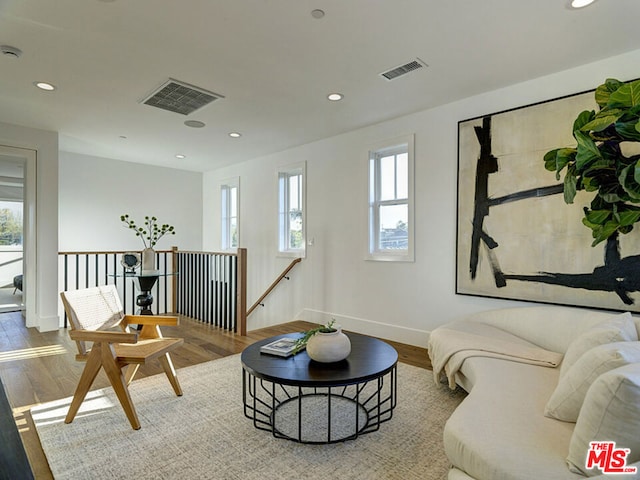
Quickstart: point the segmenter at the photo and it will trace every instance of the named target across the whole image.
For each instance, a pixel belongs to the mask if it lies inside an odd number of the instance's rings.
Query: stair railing
[[[184,315],[218,327],[244,335],[247,333],[246,318],[246,292],[247,250],[243,248],[238,248],[236,253],[229,253],[186,251],[175,251],[175,264],[179,273],[174,280],[177,284],[176,313]]]
[[[169,250],[157,251],[157,265],[160,277],[150,294],[155,298],[151,308],[154,314],[165,313],[178,313],[246,336],[246,291],[247,249],[239,249],[234,253],[199,252],[179,251],[176,246]],[[59,290],[64,291],[116,283],[126,313],[137,313],[136,297],[140,291],[133,278],[124,276],[125,268],[120,261],[124,251],[68,251],[59,253],[61,279]],[[67,324],[66,313],[62,310],[65,328]]]

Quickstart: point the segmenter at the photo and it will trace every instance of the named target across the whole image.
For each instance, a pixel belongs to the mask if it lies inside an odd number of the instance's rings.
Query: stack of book
[[[279,356],[284,357],[288,357],[296,353],[297,343],[296,345],[297,339],[295,338],[282,338],[267,344],[261,347],[260,350],[261,353]],[[303,344],[303,346],[299,347],[297,351],[301,351],[305,348]]]

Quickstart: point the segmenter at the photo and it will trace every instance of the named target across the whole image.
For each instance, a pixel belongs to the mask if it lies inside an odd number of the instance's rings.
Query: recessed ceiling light
[[[571,7],[577,9],[585,7],[593,3],[596,0],[572,0],[571,3]]]
[[[188,120],[184,122],[185,125],[192,128],[201,128],[205,126],[205,123],[200,121],[194,120]]]
[[[174,156],[178,159],[183,159],[187,157],[183,154],[177,154]]]
[[[327,96],[328,100],[333,101],[339,101],[343,99],[344,97],[342,94],[338,93],[332,93]]]
[[[242,134],[238,132],[230,132],[228,135],[233,138],[238,138],[242,136]]]
[[[320,19],[324,17],[325,16],[325,12],[323,10],[319,9],[315,9],[311,11],[311,16],[316,19]]]
[[[38,88],[47,91],[52,91],[56,89],[57,88],[53,85],[49,83],[45,82],[35,82],[34,85]]]

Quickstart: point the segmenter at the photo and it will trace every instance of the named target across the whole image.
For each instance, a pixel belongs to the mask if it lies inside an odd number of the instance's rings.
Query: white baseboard
[[[58,330],[60,327],[60,317],[56,315],[57,316],[41,317],[38,318],[38,323],[37,327],[38,331],[43,332]]]
[[[296,318],[297,319],[319,324],[325,324],[333,319],[345,330],[411,345],[426,348],[428,341],[430,332],[364,319],[310,309],[303,309]]]

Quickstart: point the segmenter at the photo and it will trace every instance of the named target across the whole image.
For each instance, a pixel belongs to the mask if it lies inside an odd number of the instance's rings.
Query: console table
[[[138,285],[141,293],[136,298],[136,305],[140,307],[139,315],[152,315],[151,306],[154,300],[151,291],[160,277],[164,277],[176,275],[179,273],[177,272],[164,272],[157,270],[145,270],[138,272],[131,272],[112,274],[111,276],[116,277],[133,278],[138,280]]]

